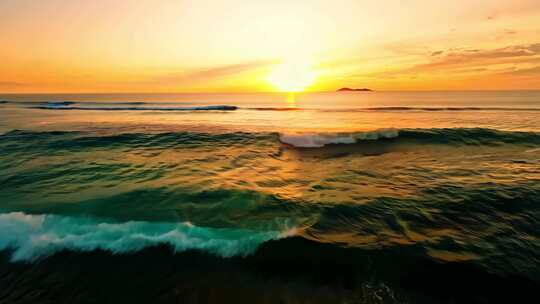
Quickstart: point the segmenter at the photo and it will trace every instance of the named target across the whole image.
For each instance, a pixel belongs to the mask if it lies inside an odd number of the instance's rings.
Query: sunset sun
[[[311,68],[309,64],[304,62],[284,62],[273,68],[267,78],[268,82],[274,86],[278,90],[284,92],[301,92],[311,85],[312,85],[316,78],[316,73]]]

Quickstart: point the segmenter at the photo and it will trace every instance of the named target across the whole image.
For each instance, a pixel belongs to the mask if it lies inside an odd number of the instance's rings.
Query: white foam
[[[51,215],[31,215],[19,212],[0,214],[0,250],[13,249],[11,261],[31,261],[41,257],[47,256],[64,249],[79,251],[89,251],[100,249],[116,253],[122,253],[138,251],[146,247],[161,244],[168,244],[177,252],[193,249],[203,250],[224,257],[239,255],[244,256],[254,252],[259,245],[265,241],[287,237],[295,234],[295,229],[291,227],[283,227],[283,231],[258,231],[243,229],[198,227],[188,222],[182,223],[133,221],[118,223],[106,223],[90,218],[81,218]]]
[[[280,142],[288,144],[296,147],[309,148],[317,148],[332,144],[354,144],[361,140],[377,140],[383,138],[394,138],[399,136],[399,131],[396,129],[380,129],[372,131],[360,132],[344,134],[343,133],[331,134],[322,133],[318,134],[314,133],[292,133],[288,134],[286,133],[280,134]]]

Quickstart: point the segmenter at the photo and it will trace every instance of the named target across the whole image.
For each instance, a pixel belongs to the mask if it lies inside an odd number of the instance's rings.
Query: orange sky
[[[457,0],[453,1],[411,0],[406,1],[316,0],[199,0],[195,1],[177,0],[148,1],[144,0],[40,0],[0,0],[0,93],[21,92],[180,92],[268,91],[280,89],[268,81],[276,67],[299,60],[310,63],[310,72],[317,76],[308,90],[332,90],[343,86],[372,88],[380,90],[540,89],[540,0]]]

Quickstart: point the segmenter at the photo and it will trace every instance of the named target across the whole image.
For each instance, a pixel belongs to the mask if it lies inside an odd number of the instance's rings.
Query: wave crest
[[[348,134],[344,133],[332,134],[325,133],[315,134],[311,133],[281,134],[279,138],[281,142],[295,147],[306,148],[317,148],[332,144],[353,144],[363,140],[373,140],[394,138],[399,136],[399,130],[395,129],[380,129],[378,130],[352,133]]]
[[[394,139],[402,143],[416,144],[462,145],[496,145],[505,144],[536,145],[540,144],[540,133],[536,132],[516,131],[505,131],[492,129],[478,128],[444,128],[422,129],[395,129],[391,128],[371,131],[348,133],[302,133],[280,134],[279,138],[280,142],[299,148],[320,148],[327,145],[344,144],[355,144],[364,141],[372,141],[384,139]]]
[[[99,249],[115,253],[124,253],[138,251],[144,248],[164,244],[169,245],[177,252],[193,249],[205,251],[222,257],[245,256],[254,252],[261,243],[274,239],[284,238],[296,234],[294,227],[285,227],[280,231],[258,231],[243,229],[198,227],[188,222],[175,223],[171,222],[155,222],[133,221],[118,223],[109,223],[101,222],[91,218],[80,218],[51,215],[32,215],[19,212],[0,214],[0,250],[13,249],[11,261],[31,261],[40,257],[44,257],[65,249],[76,251],[91,251]]]

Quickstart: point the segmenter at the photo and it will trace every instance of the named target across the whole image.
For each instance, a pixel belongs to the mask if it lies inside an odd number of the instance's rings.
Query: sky
[[[346,0],[124,0],[0,0],[0,93],[121,92],[249,92],[286,90],[302,84],[299,90],[318,91],[334,90],[343,87],[367,87],[377,90],[507,90],[540,89],[540,1],[536,0],[422,0],[392,0],[380,1]]]

